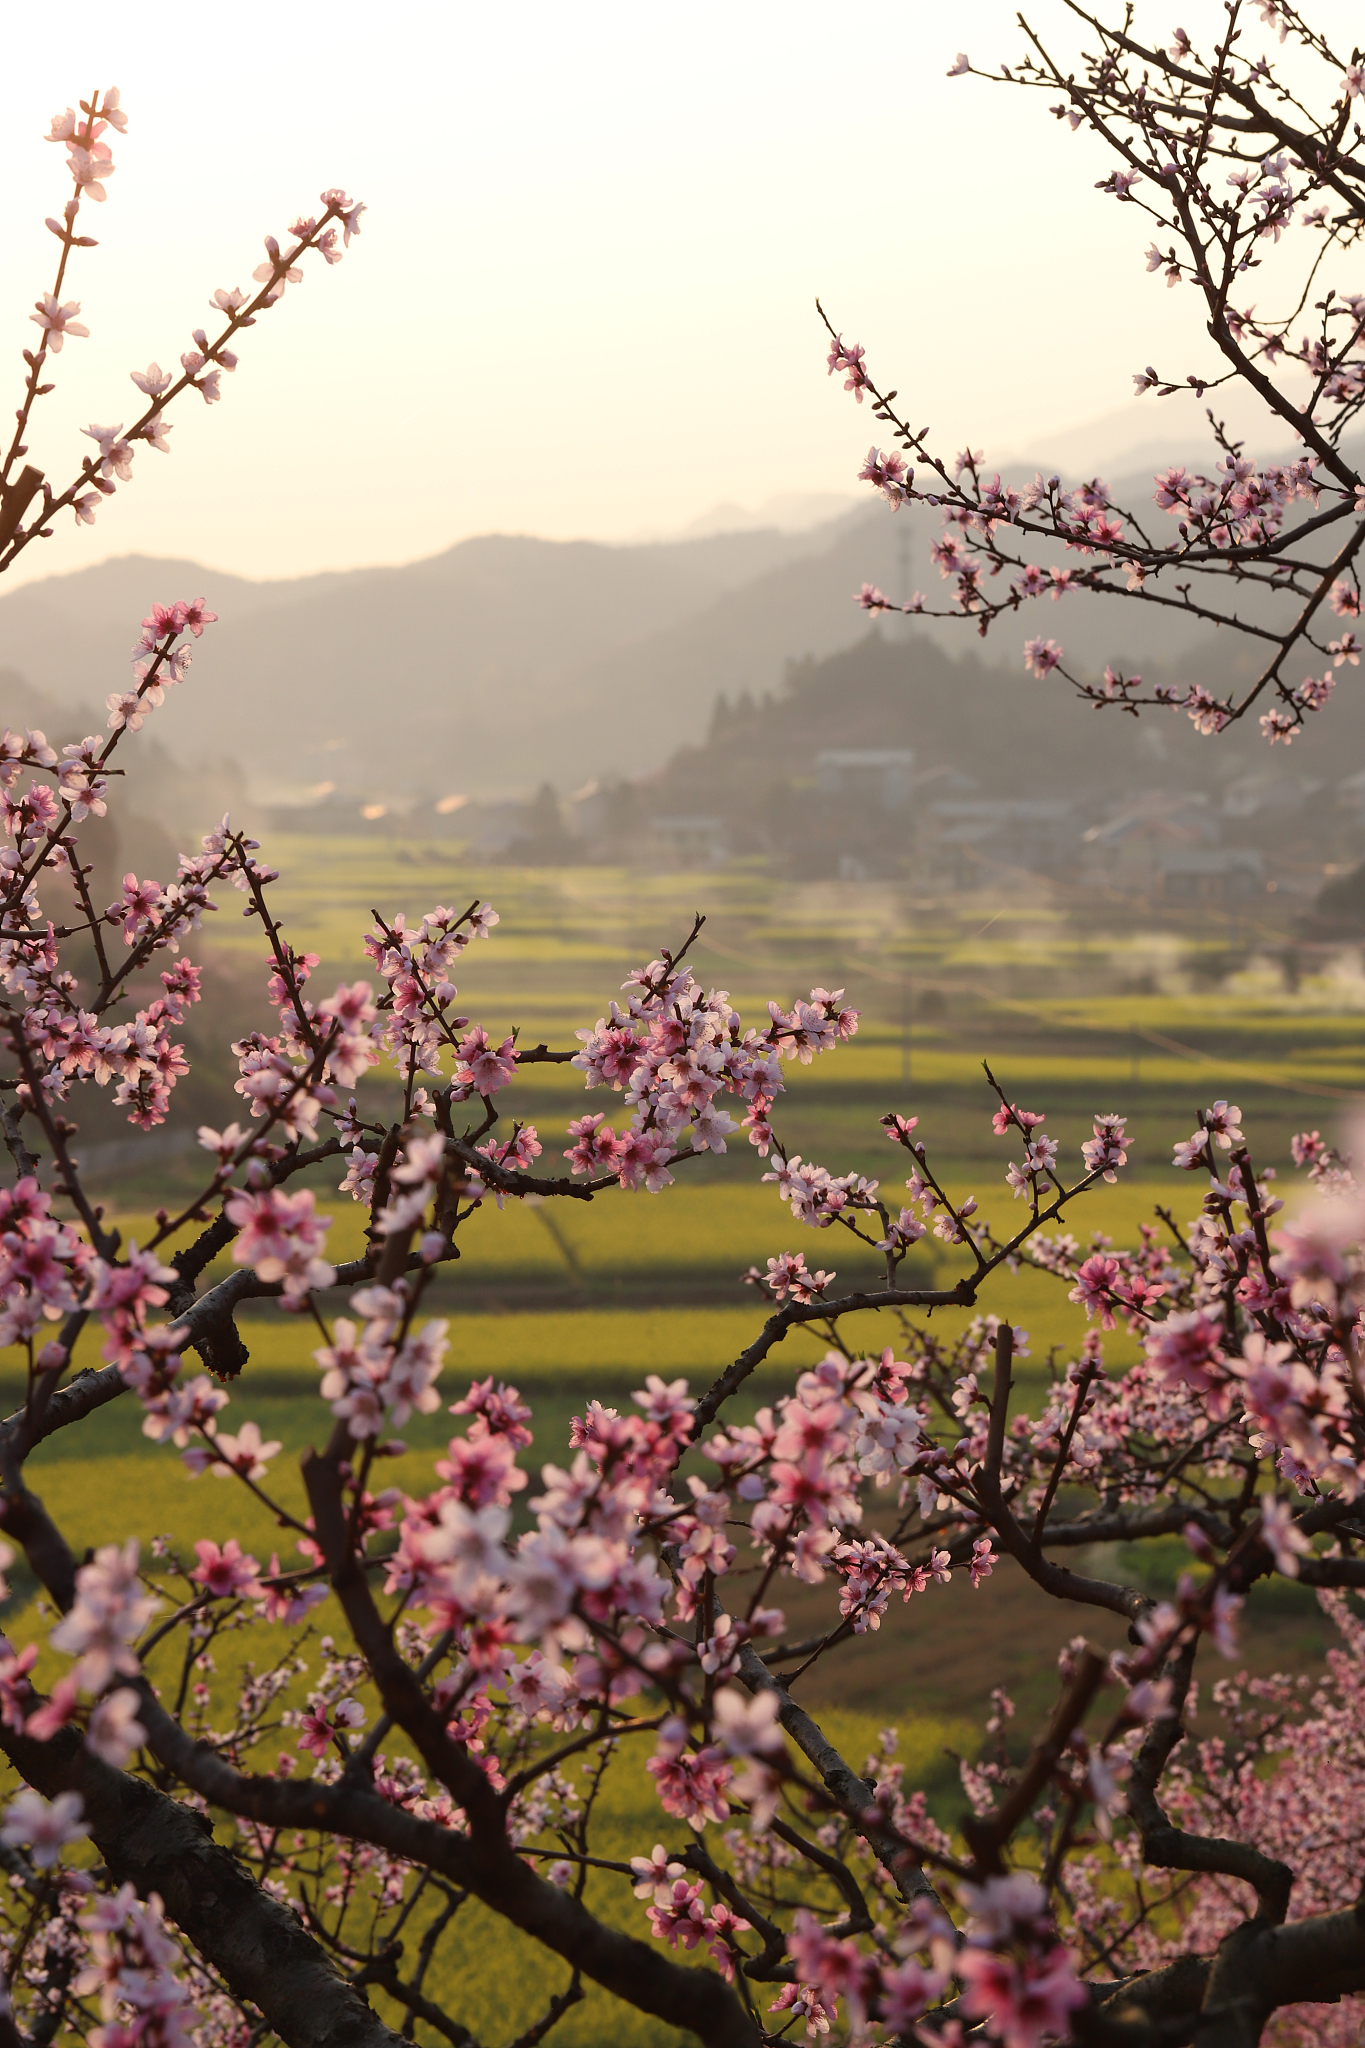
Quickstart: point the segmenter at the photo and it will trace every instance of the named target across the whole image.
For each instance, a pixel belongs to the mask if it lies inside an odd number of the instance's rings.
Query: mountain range
[[[457,794],[490,798],[550,783],[563,795],[585,781],[647,774],[705,737],[718,699],[779,699],[789,664],[855,646],[868,627],[853,598],[864,580],[895,596],[946,591],[927,557],[938,516],[920,507],[894,515],[878,500],[801,530],[758,529],[620,545],[489,534],[412,564],[259,582],[211,571],[192,561],[128,556],[24,585],[0,598],[0,662],[70,716],[126,686],[128,652],[150,602],[204,595],[220,619],[196,646],[192,674],[156,714],[151,730],[173,763],[217,773],[234,763],[256,799],[277,803],[342,791],[362,802],[426,802]],[[1028,691],[1020,650],[1029,632],[1054,637],[1086,665],[1153,666],[1184,680],[1208,672],[1209,638],[1182,615],[1120,600],[1071,598],[1004,622],[983,646],[965,621],[917,622],[914,631],[950,655],[992,663]],[[1151,471],[1113,484],[1116,497],[1148,502]],[[995,742],[977,727],[969,741],[978,756]],[[907,634],[908,626],[888,620],[884,634]]]

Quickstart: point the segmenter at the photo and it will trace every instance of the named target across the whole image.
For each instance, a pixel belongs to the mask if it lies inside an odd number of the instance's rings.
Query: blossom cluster
[[[584,1116],[569,1125],[574,1144],[566,1154],[574,1174],[615,1174],[622,1186],[657,1190],[673,1180],[667,1164],[683,1149],[724,1153],[737,1122],[719,1103],[727,1095],[746,1105],[742,1126],[762,1156],[773,1145],[769,1113],[785,1085],[781,1063],[794,1060],[804,1063],[857,1033],[858,1013],[843,1003],[844,992],[815,988],[788,1013],[770,1001],[767,1027],[745,1029],[725,990],[704,991],[689,970],[665,956],[636,971],[626,983],[627,1001],[578,1034],[584,1045],[572,1063],[586,1074],[589,1090],[602,1085],[623,1094],[631,1119],[619,1133],[599,1115]]]
[[[40,509],[27,526],[7,518],[0,533],[0,569],[31,540],[50,535],[52,517],[68,508],[79,526],[92,526],[103,503],[132,478],[134,459],[141,444],[167,454],[173,425],[164,412],[182,393],[193,389],[207,405],[220,401],[222,377],[237,368],[238,356],[231,344],[304,278],[300,259],[313,250],[332,268],[359,230],[364,207],[336,188],[320,194],[321,214],[294,220],[286,249],[273,235],[265,238],[266,260],[253,271],[254,294],[237,287],[216,287],[208,300],[210,311],[225,323],[212,337],[203,326],[192,329],[189,347],[181,353],[179,375],[154,361],[129,375],[145,406],[131,423],[91,424],[80,431],[95,447],[82,457],[77,478],[59,494],[40,475],[19,506],[18,520],[35,489],[41,488]],[[95,246],[95,239],[76,230],[83,202],[104,203],[115,166],[108,133],[127,133],[128,118],[115,87],[53,117],[47,140],[64,146],[73,187],[60,216],[45,222],[61,248],[55,284],[38,298],[29,319],[40,330],[38,347],[23,352],[27,373],[19,423],[0,481],[8,484],[11,465],[28,451],[24,442],[35,402],[52,392],[52,358],[62,354],[66,340],[90,338],[90,328],[80,318],[81,300],[61,298],[73,252]]]
[[[971,445],[951,456],[901,415],[875,379],[864,346],[847,342],[826,317],[828,372],[888,430],[856,473],[896,509],[921,504],[942,520],[928,554],[947,590],[938,606],[920,592],[897,603],[866,582],[855,597],[862,609],[970,619],[982,636],[1042,598],[1096,592],[1170,606],[1227,636],[1265,631],[1237,584],[1272,596],[1282,621],[1249,686],[1215,688],[1209,678],[1149,684],[1106,663],[1101,681],[1065,665],[1063,645],[1044,632],[1026,638],[1023,662],[1034,676],[1061,675],[1086,701],[1135,713],[1146,704],[1184,711],[1201,734],[1217,734],[1256,706],[1263,738],[1285,745],[1329,702],[1341,664],[1360,659],[1354,632],[1331,638],[1330,614],[1355,619],[1361,604],[1357,559],[1365,482],[1341,439],[1365,399],[1365,297],[1347,273],[1322,290],[1325,267],[1356,260],[1351,222],[1360,203],[1360,164],[1341,170],[1337,142],[1359,107],[1360,63],[1341,59],[1305,19],[1269,4],[1261,14],[1295,40],[1320,98],[1295,99],[1302,119],[1286,126],[1277,74],[1238,34],[1202,52],[1182,28],[1167,45],[1146,42],[1130,21],[1066,56],[1033,35],[1019,62],[982,72],[961,53],[948,73],[1061,94],[1051,111],[1073,130],[1090,129],[1111,161],[1096,189],[1137,212],[1133,254],[1166,288],[1191,287],[1199,301],[1197,332],[1213,349],[1185,376],[1147,364],[1133,376],[1136,393],[1205,395],[1239,383],[1256,398],[1275,441],[1298,445],[1289,459],[1257,460],[1230,431],[1217,399],[1207,409],[1214,454],[1156,471],[1147,505],[1120,502],[1096,474],[1068,487],[1056,473],[1007,480]],[[1254,271],[1276,282],[1250,299],[1244,285]],[[1298,683],[1288,661],[1302,652],[1313,665]]]

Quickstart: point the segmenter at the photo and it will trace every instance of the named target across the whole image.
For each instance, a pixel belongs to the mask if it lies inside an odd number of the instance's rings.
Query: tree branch
[[[793,1700],[782,1680],[770,1671],[750,1642],[740,1649],[739,1674],[749,1692],[771,1691],[777,1695],[779,1722],[814,1766],[837,1805],[882,1861],[905,1900],[919,1896],[935,1897],[932,1885],[900,1835],[886,1823],[874,1791],[851,1768],[807,1711]]]
[[[967,1816],[962,1823],[963,1832],[979,1865],[989,1874],[1003,1870],[1002,1850],[1052,1778],[1072,1733],[1084,1717],[1104,1676],[1107,1661],[1087,1646],[1056,1709],[1046,1736],[1036,1743],[1022,1773],[997,1808],[981,1816]]]
[[[1178,1653],[1173,1674],[1172,1713],[1152,1723],[1132,1768],[1128,1791],[1129,1810],[1139,1829],[1145,1861],[1155,1867],[1213,1873],[1235,1877],[1251,1885],[1257,1896],[1259,1920],[1283,1923],[1295,1874],[1287,1866],[1246,1843],[1192,1834],[1172,1824],[1158,1802],[1157,1789],[1170,1755],[1186,1733],[1181,1719],[1189,1688],[1198,1641],[1194,1636]]]
[[[399,2038],[372,2012],[361,1993],[345,1981],[293,1911],[261,1888],[232,1850],[214,1842],[211,1823],[202,1815],[162,1793],[142,1779],[104,1765],[85,1748],[79,1732],[67,1726],[42,1744],[0,1725],[0,1746],[27,1782],[49,1798],[69,1789],[80,1793],[90,1833],[116,1884],[132,1883],[141,1898],[157,1891],[172,1919],[203,1958],[221,1974],[235,1996],[257,2007],[288,2048],[398,2048]]]
[[[769,1318],[758,1338],[723,1372],[697,1403],[693,1416],[693,1440],[699,1430],[713,1420],[720,1407],[792,1328],[864,1310],[897,1307],[971,1306],[975,1299],[975,1276],[948,1290],[886,1288],[856,1292],[847,1296],[804,1303],[790,1301]]]

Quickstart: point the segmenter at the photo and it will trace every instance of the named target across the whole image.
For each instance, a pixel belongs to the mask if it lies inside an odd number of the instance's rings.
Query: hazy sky
[[[130,119],[106,206],[86,209],[102,247],[79,258],[72,282],[93,338],[67,343],[30,452],[62,482],[75,467],[78,426],[132,416],[131,367],[175,363],[216,286],[248,285],[262,242],[335,182],[368,202],[363,235],[336,270],[319,266],[247,337],[220,406],[180,400],[170,457],[147,450],[92,532],[66,522],[11,575],[48,574],[129,550],[181,554],[254,576],[411,559],[483,530],[608,538],[680,527],[725,499],[753,507],[777,493],[848,491],[874,426],[825,375],[815,293],[922,422],[1002,454],[1129,403],[1131,372],[1149,360],[1191,368],[1192,296],[1147,279],[1143,217],[1092,190],[1102,159],[1048,115],[1041,97],[943,75],[962,44],[980,59],[1019,54],[1013,4],[870,0],[853,12],[797,0],[585,1],[304,6],[248,0],[228,11],[73,0],[8,22],[6,116],[0,147],[7,215],[0,269],[15,396],[30,304],[49,282],[55,244],[41,225],[69,191],[61,152],[43,141],[50,115],[96,84],[118,84]],[[1035,18],[1064,44],[1069,33],[1059,0],[1040,0]],[[1183,6],[1192,31],[1209,7]]]

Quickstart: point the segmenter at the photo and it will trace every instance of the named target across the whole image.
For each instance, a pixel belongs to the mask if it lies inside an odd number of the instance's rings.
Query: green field
[[[1023,1220],[1002,1179],[1010,1146],[992,1136],[983,1057],[1020,1105],[1045,1110],[1073,1174],[1095,1111],[1130,1113],[1130,1168],[1069,1212],[1064,1228],[1128,1242],[1159,1202],[1188,1218],[1203,1191],[1167,1163],[1201,1105],[1221,1095],[1239,1101],[1256,1158],[1286,1173],[1288,1134],[1305,1125],[1335,1132],[1365,1092],[1365,978],[1358,956],[1210,918],[1174,931],[1018,899],[923,903],[901,884],[788,886],[756,868],[669,878],[603,870],[469,872],[452,847],[296,840],[265,849],[286,876],[275,894],[292,942],[321,954],[315,989],[366,971],[359,944],[371,906],[414,919],[436,903],[491,899],[504,922],[462,962],[461,1005],[496,1033],[519,1024],[522,1043],[566,1046],[603,1012],[629,969],[685,935],[697,908],[710,917],[693,957],[700,980],[728,988],[747,1023],[818,984],[845,987],[865,1019],[852,1045],[796,1069],[774,1119],[786,1146],[831,1168],[880,1175],[894,1201],[908,1161],[888,1145],[876,1119],[891,1107],[916,1115],[940,1173],[958,1196],[971,1192],[1001,1232]],[[800,1249],[849,1287],[876,1277],[877,1262],[845,1235],[795,1227],[743,1140],[724,1158],[695,1161],[665,1193],[483,1210],[461,1230],[461,1260],[438,1276],[427,1306],[451,1322],[445,1400],[488,1372],[515,1382],[535,1405],[537,1438],[526,1464],[565,1460],[569,1417],[593,1396],[621,1407],[649,1371],[705,1387],[759,1331],[765,1308],[739,1276],[780,1250]],[[803,1696],[829,1716],[847,1753],[868,1752],[882,1723],[899,1725],[908,1777],[953,1811],[951,1750],[969,1744],[992,1684],[1006,1682],[1020,1699],[1020,1727],[1053,1696],[1056,1654],[1076,1621],[1003,1567],[979,1595],[920,1599],[813,1673]],[[282,1542],[267,1510],[234,1485],[186,1477],[174,1451],[147,1442],[132,1401],[119,1401],[34,1454],[28,1475],[77,1549],[128,1535],[236,1535],[262,1559]],[[286,1510],[302,1509],[297,1457],[331,1422],[316,1393],[314,1327],[261,1306],[241,1318],[251,1354],[223,1426],[251,1416],[285,1447],[271,1479]],[[491,2044],[514,2037],[564,1976],[468,1905],[437,1993],[449,2013]],[[126,1236],[147,1242],[158,1202],[179,1205],[206,1178],[200,1153],[175,1143],[175,1130],[235,1115],[231,1064],[218,1052],[203,1058],[143,1170],[122,1149],[91,1183]],[[268,1025],[260,929],[236,919],[230,895],[206,950],[211,989],[191,1040]],[[1049,1275],[1001,1273],[980,1301],[1031,1332],[1023,1398],[1038,1398],[1048,1352],[1073,1357],[1085,1322]],[[537,1067],[502,1100],[505,1115],[535,1120],[546,1148],[538,1170],[558,1172],[565,1124],[583,1110],[621,1106],[600,1090],[586,1102],[576,1070]],[[629,1853],[671,1834],[637,1769],[625,1771],[602,1811],[601,1854]],[[556,2041],[645,2047],[682,2038],[593,1997],[561,2023]],[[781,1394],[824,1347],[811,1332],[793,1332],[740,1397],[743,1413]],[[425,1486],[452,1422],[444,1411],[407,1427],[408,1450],[382,1477],[413,1492]],[[362,1250],[363,1213],[337,1194],[334,1166],[313,1175],[336,1259]],[[1265,1609],[1267,1654],[1317,1656],[1322,1646],[1293,1601],[1282,1616]],[[905,1266],[907,1283],[945,1288],[964,1272],[963,1259],[930,1240]],[[589,1895],[638,1932],[644,1919],[621,1881],[596,1877]],[[864,1314],[845,1329],[868,1352],[897,1339],[895,1321]],[[23,1641],[41,1622],[21,1571],[6,1628]],[[789,1624],[801,1633],[824,1618],[819,1594],[789,1601]],[[378,1075],[362,1084],[376,1114],[391,1114],[394,1086]],[[107,1144],[127,1131],[92,1115],[81,1143]],[[1133,1355],[1121,1331],[1106,1340],[1114,1364]],[[97,1342],[87,1334],[75,1362],[96,1362]]]
[[[489,941],[476,943],[462,961],[461,1006],[498,1033],[519,1025],[523,1042],[574,1047],[573,1033],[601,1015],[631,967],[684,938],[698,909],[709,918],[691,957],[703,983],[727,988],[746,1021],[763,1022],[769,997],[787,1004],[815,984],[845,987],[864,1018],[853,1044],[793,1074],[778,1126],[788,1146],[834,1166],[886,1167],[876,1117],[891,1106],[915,1112],[936,1155],[965,1170],[997,1159],[980,1062],[988,1057],[1010,1094],[1046,1110],[1070,1158],[1096,1110],[1131,1113],[1133,1172],[1160,1179],[1173,1137],[1188,1133],[1196,1106],[1221,1095],[1240,1102],[1263,1151],[1282,1156],[1289,1130],[1338,1118],[1365,1087],[1361,1042],[1365,981],[1359,949],[1294,944],[1282,933],[1221,928],[1211,911],[1191,931],[1143,930],[1126,906],[1098,924],[1035,902],[969,898],[921,904],[905,886],[871,883],[788,886],[754,867],[678,877],[639,875],[628,870],[470,871],[451,847],[276,838],[268,850],[285,877],[272,893],[293,944],[321,954],[315,986],[369,971],[360,946],[371,908],[415,918],[437,902],[494,901],[503,920]],[[259,927],[231,916],[234,898],[208,932],[212,1001],[194,1016],[195,1037],[217,1047],[224,1029],[267,1024]],[[556,1137],[582,1104],[581,1078],[573,1069],[538,1068],[516,1089],[516,1107]],[[203,1069],[197,1099],[227,1117],[231,1072],[219,1051]],[[703,1171],[751,1178],[752,1155],[742,1152]]]

